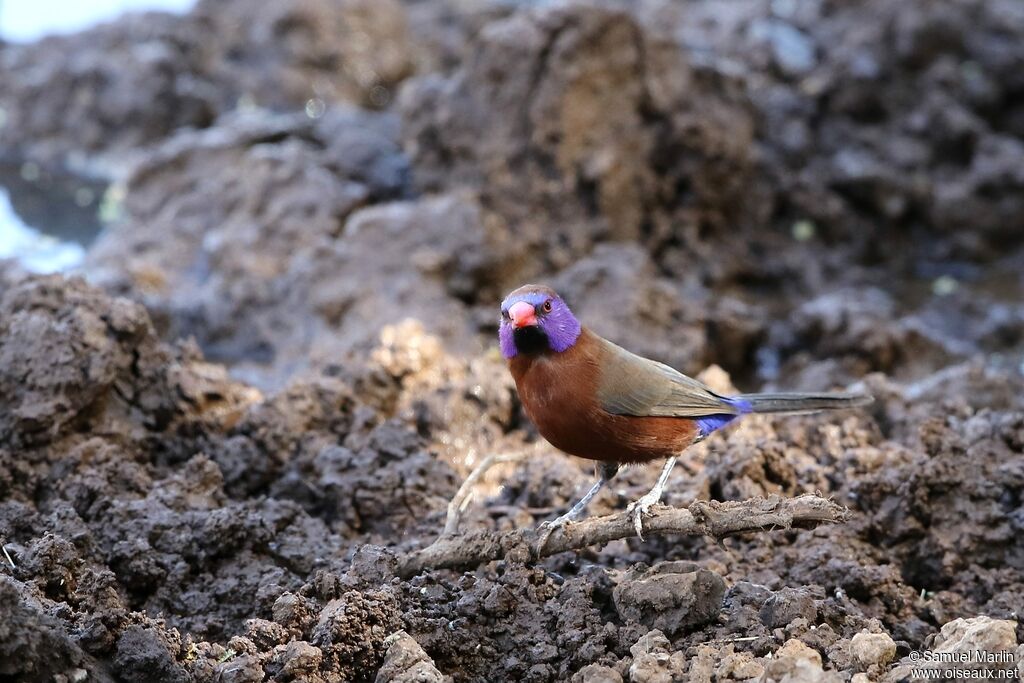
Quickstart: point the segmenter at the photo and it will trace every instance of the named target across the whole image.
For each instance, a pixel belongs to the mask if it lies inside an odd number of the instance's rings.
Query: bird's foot
[[[628,506],[627,511],[632,515],[634,527],[638,538],[643,542],[643,516],[648,515],[651,507],[660,502],[669,476],[676,462],[676,457],[667,458],[657,482],[649,492]]]
[[[631,515],[634,527],[638,537],[641,541],[645,540],[643,536],[643,517],[650,514],[650,508],[659,502],[661,497],[661,491],[651,491],[632,503],[627,507],[627,513]]]
[[[539,553],[543,552],[552,533],[558,529],[570,525],[574,519],[574,515],[567,513],[553,520],[545,521],[538,526],[538,531],[540,532],[540,536],[537,548]]]

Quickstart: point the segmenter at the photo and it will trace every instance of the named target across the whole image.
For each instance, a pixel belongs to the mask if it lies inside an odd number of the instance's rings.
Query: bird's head
[[[567,305],[555,291],[542,285],[525,285],[510,293],[502,302],[499,335],[501,351],[505,358],[511,358],[519,354],[535,355],[547,351],[560,353],[573,346],[581,332],[581,326]]]

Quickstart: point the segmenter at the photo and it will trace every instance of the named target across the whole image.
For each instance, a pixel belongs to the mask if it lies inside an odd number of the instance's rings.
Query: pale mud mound
[[[482,348],[480,332],[495,332],[494,300],[532,269],[527,256],[536,250],[500,216],[485,208],[476,193],[466,190],[415,198],[409,159],[397,145],[397,120],[389,115],[338,108],[319,120],[261,115],[230,117],[211,129],[174,136],[128,174],[122,220],[107,230],[89,254],[87,265],[93,279],[109,290],[141,298],[153,313],[163,337],[194,336],[209,358],[232,364],[237,375],[262,386],[279,387],[298,372],[338,362],[375,341],[384,326],[413,316],[452,351],[473,352]],[[732,296],[709,301],[707,290],[694,281],[682,284],[660,276],[656,265],[641,247],[623,244],[603,244],[553,280],[603,334],[694,373],[712,361],[738,368],[747,364],[765,330],[764,315]],[[684,340],[656,341],[674,328]]]
[[[313,359],[322,359],[354,342],[376,334],[370,324],[374,314],[391,321],[402,298],[420,294],[425,304],[453,307],[443,295],[443,272],[436,292],[424,287],[419,272],[405,268],[410,251],[439,242],[441,228],[453,220],[472,221],[473,207],[456,199],[428,204],[422,217],[414,206],[392,205],[385,219],[407,221],[381,232],[381,215],[358,211],[368,204],[405,195],[409,167],[394,142],[396,122],[388,115],[341,109],[314,123],[305,117],[239,116],[228,125],[197,133],[185,133],[164,144],[128,177],[123,221],[104,235],[89,255],[89,268],[107,288],[142,293],[170,337],[193,334],[213,358],[281,366],[286,378]],[[336,340],[347,314],[368,319],[361,325],[345,325],[348,335]],[[404,240],[410,242],[401,253],[381,248]],[[364,277],[351,278],[353,268],[364,268]],[[390,267],[378,259],[393,252]],[[437,241],[422,228],[433,224]]]

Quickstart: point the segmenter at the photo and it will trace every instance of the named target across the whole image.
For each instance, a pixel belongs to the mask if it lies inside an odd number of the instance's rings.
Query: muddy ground
[[[0,157],[57,166],[107,181],[107,224],[78,275],[30,276],[11,262],[0,269],[0,541],[0,681],[907,681],[914,651],[1024,651],[1024,159],[1024,8],[1015,0],[604,2],[209,0],[184,17],[148,14],[32,45],[0,45]],[[534,525],[568,505],[591,482],[591,468],[544,445],[525,418],[496,347],[497,302],[508,288],[537,279],[555,285],[586,324],[615,341],[728,389],[864,387],[878,399],[866,412],[771,419],[754,417],[690,450],[670,482],[667,504],[819,492],[851,508],[849,523],[731,538],[637,538],[525,565],[509,559],[466,572],[430,571],[406,581],[395,577],[395,557],[432,542],[461,479],[488,453],[530,450],[530,459],[488,475],[463,527],[501,530]],[[594,514],[620,509],[652,485],[655,470],[628,469],[592,505]]]

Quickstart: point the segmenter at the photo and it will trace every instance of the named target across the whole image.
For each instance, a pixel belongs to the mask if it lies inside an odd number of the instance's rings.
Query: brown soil
[[[184,18],[149,14],[30,46],[0,45],[0,157],[73,164],[85,157],[116,182],[119,217],[90,249],[83,277],[27,276],[11,263],[0,267],[0,540],[11,559],[0,555],[0,681],[608,681],[905,680],[911,651],[1017,648],[1024,640],[1024,15],[1017,0],[673,3],[568,2],[536,8],[513,2],[205,2]],[[670,537],[623,541],[525,564],[514,557],[466,572],[432,571],[401,581],[395,559],[434,540],[461,479],[486,454],[530,449],[531,458],[488,475],[463,527],[502,530],[536,524],[566,506],[591,482],[590,468],[537,440],[495,347],[496,305],[505,290],[532,279],[552,283],[595,331],[728,389],[864,387],[878,399],[865,413],[747,420],[688,451],[667,492],[667,504],[821,492],[852,509],[849,523],[713,541]],[[594,515],[622,508],[652,484],[656,471],[629,468],[592,505]]]

